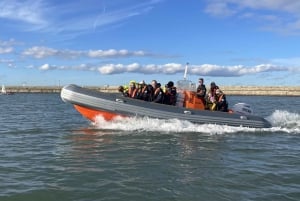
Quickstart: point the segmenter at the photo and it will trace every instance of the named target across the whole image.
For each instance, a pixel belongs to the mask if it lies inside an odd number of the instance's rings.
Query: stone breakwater
[[[225,93],[229,95],[250,95],[269,96],[300,96],[300,86],[222,86],[221,89]]]
[[[248,95],[269,96],[300,96],[300,86],[220,86],[221,90],[227,95]],[[6,91],[10,92],[19,93],[60,93],[60,92],[62,88],[61,86],[6,86]],[[84,86],[84,87],[104,92],[117,92],[117,86]]]

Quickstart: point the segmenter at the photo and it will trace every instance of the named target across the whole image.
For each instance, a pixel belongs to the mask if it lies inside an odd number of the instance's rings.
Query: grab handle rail
[[[188,115],[192,114],[191,111],[189,111],[185,110],[184,113],[185,114],[190,114]]]
[[[124,100],[120,99],[118,99],[117,97],[116,102],[120,103],[124,103]]]

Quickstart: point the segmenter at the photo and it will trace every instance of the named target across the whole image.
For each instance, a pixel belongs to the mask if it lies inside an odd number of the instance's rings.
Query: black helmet
[[[124,91],[124,87],[123,86],[119,86],[118,89],[119,92],[123,92]]]
[[[175,84],[171,81],[169,81],[167,85],[169,87],[173,87],[174,85]]]

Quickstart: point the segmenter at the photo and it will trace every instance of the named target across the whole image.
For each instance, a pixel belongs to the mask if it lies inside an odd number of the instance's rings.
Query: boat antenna
[[[184,80],[186,80],[187,73],[187,69],[189,64],[187,61],[185,68],[184,76]]]

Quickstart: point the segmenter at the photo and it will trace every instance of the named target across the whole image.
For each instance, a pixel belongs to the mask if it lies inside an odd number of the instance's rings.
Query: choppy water
[[[272,123],[273,127],[268,129],[256,129],[211,125],[196,125],[188,122],[175,120],[137,119],[117,120],[113,122],[106,122],[99,118],[96,124],[92,124],[79,115],[72,106],[61,101],[59,94],[17,94],[10,96],[0,96],[0,200],[40,201],[55,200],[89,201],[104,200],[212,200],[255,200],[259,201],[264,200],[300,200],[300,97],[267,97],[251,96],[247,97],[239,96],[228,97],[230,103],[245,102],[250,103],[254,108],[257,114],[265,117]]]

